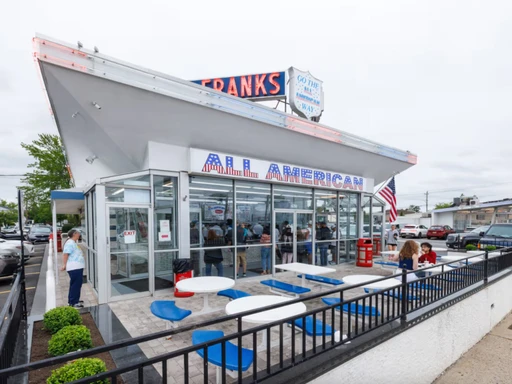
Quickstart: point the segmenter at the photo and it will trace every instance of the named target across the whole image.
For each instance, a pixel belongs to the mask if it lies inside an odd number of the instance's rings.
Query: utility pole
[[[428,214],[428,197],[429,193],[428,190],[425,194],[426,198],[426,211]]]

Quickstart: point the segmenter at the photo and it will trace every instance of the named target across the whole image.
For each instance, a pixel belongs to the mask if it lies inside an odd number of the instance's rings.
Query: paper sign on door
[[[170,242],[171,240],[171,232],[159,232],[158,234],[159,238],[159,242]]]
[[[170,232],[170,220],[160,220],[160,231],[165,233]]]
[[[134,230],[127,230],[123,232],[124,239],[124,243],[127,244],[132,244],[136,243],[136,231]]]

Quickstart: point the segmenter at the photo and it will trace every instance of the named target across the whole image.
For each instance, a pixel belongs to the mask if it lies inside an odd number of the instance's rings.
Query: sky
[[[477,195],[481,202],[512,197],[512,168],[506,166],[512,120],[512,2],[504,0],[475,1],[433,0],[412,1],[408,0],[272,1],[174,1],[90,0],[84,3],[62,0],[25,0],[3,4],[0,34],[0,175],[15,175],[25,173],[31,160],[19,144],[37,139],[38,133],[57,133],[33,59],[32,39],[36,32],[72,43],[80,40],[86,48],[99,47],[100,52],[119,59],[185,79],[195,79],[285,70],[291,66],[309,71],[324,83],[325,106],[321,122],[329,126],[365,137],[418,155],[418,164],[396,177],[398,207],[418,205],[425,211],[425,192],[429,190],[429,208],[440,202],[450,202],[455,197]],[[19,176],[0,176],[0,199],[15,201]]]

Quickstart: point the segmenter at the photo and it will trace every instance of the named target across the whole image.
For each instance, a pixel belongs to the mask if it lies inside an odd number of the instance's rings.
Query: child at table
[[[422,254],[419,259],[419,262],[422,263],[427,262],[431,264],[436,264],[436,260],[437,256],[435,252],[433,251],[432,250],[432,246],[429,242],[425,242],[421,244],[421,250]]]

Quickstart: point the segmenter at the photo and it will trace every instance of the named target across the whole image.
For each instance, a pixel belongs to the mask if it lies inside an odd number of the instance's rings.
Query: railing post
[[[488,283],[488,274],[489,276],[488,270],[489,272],[488,264],[489,260],[488,255],[488,250],[485,251],[484,262],[484,285],[487,285]]]
[[[402,287],[401,308],[401,324],[404,325],[406,321],[407,315],[407,300],[408,294],[407,289],[408,291],[407,282],[407,271],[404,267],[402,270]]]

